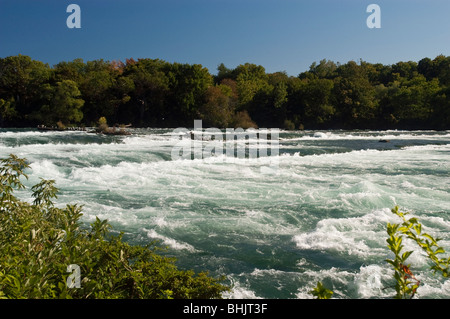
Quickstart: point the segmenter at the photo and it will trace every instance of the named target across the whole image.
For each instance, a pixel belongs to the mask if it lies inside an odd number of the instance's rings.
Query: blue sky
[[[213,0],[0,0],[0,57],[22,54],[53,65],[59,62],[81,58],[86,61],[95,59],[114,60],[124,60],[128,58],[157,58],[172,62],[203,64],[214,74],[222,61],[229,68],[248,62],[264,66],[267,72],[285,71],[290,75],[296,75],[308,69],[313,62],[325,59],[343,63],[361,59],[369,62],[391,64],[401,61],[418,61],[425,57],[433,58],[440,54],[450,55],[450,0],[444,0]],[[369,29],[366,24],[367,17],[366,8],[371,2],[381,6],[381,29]],[[71,2],[81,7],[81,29],[69,29],[66,24],[67,14],[66,9]]]

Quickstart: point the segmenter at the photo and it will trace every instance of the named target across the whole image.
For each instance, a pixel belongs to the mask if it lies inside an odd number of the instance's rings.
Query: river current
[[[174,159],[172,151],[179,142],[171,129],[135,129],[130,136],[107,136],[74,131],[54,132],[40,132],[34,129],[0,129],[0,158],[13,154],[27,159],[31,166],[28,180],[24,181],[28,188],[20,196],[25,200],[31,200],[30,188],[42,178],[55,180],[60,192],[56,206],[77,203],[84,205],[82,222],[91,223],[98,217],[109,221],[116,231],[124,231],[126,240],[134,244],[147,244],[156,240],[159,245],[168,247],[167,255],[176,256],[178,267],[197,271],[208,270],[212,276],[226,276],[226,283],[234,286],[226,298],[313,298],[308,292],[320,281],[334,292],[334,298],[389,298],[393,296],[393,271],[384,259],[392,257],[386,242],[386,224],[401,222],[390,211],[396,205],[418,218],[427,232],[442,239],[440,245],[450,252],[450,131],[280,131],[276,167],[269,166],[269,158],[237,158],[228,162],[225,155],[204,159]],[[412,270],[421,283],[415,298],[450,298],[450,282],[432,273],[424,253],[406,240],[405,249],[415,250],[409,259]]]

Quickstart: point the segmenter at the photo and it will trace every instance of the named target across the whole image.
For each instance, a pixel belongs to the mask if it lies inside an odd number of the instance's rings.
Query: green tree
[[[418,62],[410,61],[387,65],[350,61],[343,65],[325,59],[311,65],[309,70],[296,77],[289,77],[284,71],[267,74],[263,66],[250,63],[240,65],[232,70],[221,63],[216,76],[211,75],[207,69],[198,64],[169,63],[158,59],[127,59],[126,62],[97,60],[85,62],[80,59],[59,63],[52,68],[27,56],[19,55],[0,59],[0,124],[10,126],[28,126],[50,121],[42,116],[49,108],[59,82],[73,81],[81,93],[83,118],[83,124],[94,125],[100,116],[105,116],[111,124],[132,124],[138,126],[175,127],[192,125],[193,120],[200,117],[219,126],[228,122],[228,112],[234,112],[233,117],[248,116],[260,126],[278,126],[320,128],[362,128],[449,129],[450,57],[438,56],[433,59],[425,58]],[[231,88],[231,95],[227,90],[222,84]]]
[[[304,78],[311,77],[311,74],[312,75],[317,78],[324,79],[332,79],[337,76],[336,72],[338,68],[338,65],[332,61],[324,59],[317,64],[315,61],[310,67],[309,74],[310,75],[306,74],[306,73],[300,76],[301,78],[306,77]]]
[[[0,98],[9,102],[8,107],[11,111],[13,108],[16,112],[8,114],[13,118],[8,119],[12,122],[17,123],[30,124],[30,120],[27,117],[28,114],[38,109],[42,103],[41,99],[42,97],[41,93],[44,85],[48,83],[52,71],[48,65],[41,62],[33,60],[28,56],[20,55],[0,59]]]
[[[434,60],[438,60],[440,61],[435,63],[438,63],[438,70],[439,68],[438,77],[439,81],[442,85],[446,87],[450,87],[450,56],[447,57],[443,56],[439,56]]]
[[[304,128],[305,123],[304,118],[304,109],[303,96],[304,88],[307,82],[306,80],[302,80],[298,77],[290,77],[287,82],[287,89],[286,118],[290,120],[294,125],[295,128]]]
[[[432,107],[432,112],[429,123],[429,128],[437,129],[441,129],[445,130],[450,128],[450,87],[444,88],[441,87],[440,91],[438,92],[433,100]]]
[[[128,109],[129,103],[132,99],[132,96],[135,89],[135,85],[133,79],[127,76],[119,75],[113,84],[110,90],[111,94],[109,102],[111,106],[113,112],[109,116],[112,123],[125,124],[135,122],[135,117],[133,114],[129,114]]]
[[[14,98],[11,97],[10,99],[6,100],[0,99],[0,127],[4,127],[5,123],[10,122],[15,118],[17,117],[17,112],[15,108],[15,102]]]
[[[440,92],[439,81],[435,78],[429,81],[426,80],[425,76],[418,74],[410,80],[402,79],[399,81],[395,81],[388,89],[388,97],[384,102],[385,104],[383,108],[388,109],[400,127],[405,128],[412,128],[417,127],[426,128],[428,121],[432,115],[437,100]]]
[[[206,95],[208,89],[213,83],[213,78],[208,69],[198,64],[191,65],[187,64],[175,63],[168,65],[166,73],[169,79],[169,95],[165,105],[168,114],[172,121],[176,121],[179,125],[186,126],[193,126],[193,121],[199,114],[200,107],[204,104]]]
[[[61,82],[57,82],[54,87],[47,86],[47,94],[49,98],[48,104],[43,105],[34,117],[38,119],[43,123],[47,125],[54,125],[58,122],[62,122],[66,126],[70,124],[79,124],[83,117],[81,109],[85,102],[81,98],[81,94],[75,82],[71,80],[64,80]]]
[[[332,93],[334,85],[334,81],[327,79],[314,79],[307,81],[303,91],[304,114],[303,112],[304,123],[309,127],[313,127],[322,126],[330,122],[335,112],[335,108],[332,104]]]
[[[438,71],[433,61],[429,58],[424,58],[419,61],[418,66],[418,72],[423,75],[424,75],[427,80],[430,80],[437,77],[438,75]]]
[[[450,57],[446,57],[442,55],[438,55],[435,59],[431,60],[430,58],[425,58],[419,61],[418,66],[418,72],[424,76],[429,81],[436,78],[439,79],[441,85],[446,87],[450,86]]]
[[[341,127],[358,128],[367,128],[376,116],[378,106],[375,100],[375,91],[369,80],[368,75],[363,67],[358,65],[353,61],[339,67],[337,71],[339,75],[334,81],[334,102],[336,109],[336,115]]]
[[[247,63],[239,66],[233,71],[237,74],[236,80],[239,99],[239,109],[247,109],[249,105],[253,100],[258,93],[268,93],[272,89],[268,81],[269,79],[268,75],[267,75],[263,66]]]
[[[224,84],[219,84],[221,85],[212,86],[207,89],[205,100],[205,103],[201,106],[199,111],[201,119],[205,122],[206,125],[211,127],[226,128],[230,126],[232,122],[235,109],[235,104],[234,102],[232,88]]]
[[[54,72],[53,73],[52,82],[60,82],[63,80],[71,80],[76,82],[79,87],[83,84],[84,78],[86,71],[86,65],[82,59],[79,58],[72,61],[64,61],[60,62],[53,67]]]
[[[224,79],[229,79],[236,80],[236,77],[232,69],[227,68],[224,64],[225,63],[221,63],[217,68],[218,72],[217,74],[214,78],[214,80],[216,84],[220,84]]]
[[[127,105],[132,113],[130,116],[134,116],[133,120],[136,124],[141,126],[148,125],[148,126],[162,124],[162,119],[166,117],[165,102],[169,88],[169,79],[166,70],[168,63],[161,60],[141,59],[137,61],[129,60],[124,69],[123,75],[118,82],[122,82],[125,88],[128,86],[128,89],[133,88],[129,91],[130,103]],[[125,82],[131,80],[131,83]]]
[[[113,87],[118,76],[118,72],[108,62],[101,59],[99,60],[88,61],[83,69],[83,72],[79,86],[80,90],[82,94],[82,98],[85,102],[82,110],[85,117],[85,122],[89,124],[94,123],[101,116],[113,117],[116,111],[114,103],[110,102],[116,99],[112,94]]]
[[[278,106],[281,107],[284,102],[283,90],[284,88],[281,83],[279,87],[278,97],[274,97],[274,86],[269,82],[270,80],[269,76],[265,71],[263,66],[247,63],[239,66],[232,71],[236,78],[236,85],[238,96],[238,102],[237,111],[244,111],[248,112],[240,115],[247,114],[255,121],[258,126],[264,126],[274,122],[280,125],[278,117],[276,113],[283,113],[281,108],[274,112],[274,99],[278,98]]]
[[[392,73],[394,74],[398,74],[399,77],[407,79],[411,79],[417,75],[418,73],[418,65],[417,63],[413,61],[408,61],[410,62],[399,62],[393,65],[392,68]]]

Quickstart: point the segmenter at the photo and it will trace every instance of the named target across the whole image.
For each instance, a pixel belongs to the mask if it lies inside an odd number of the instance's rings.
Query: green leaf
[[[403,262],[414,252],[412,251],[408,251],[404,253],[403,252],[402,258],[402,262]]]
[[[421,235],[431,240],[432,242],[436,240],[432,237],[432,236],[427,233],[425,233]]]
[[[388,259],[385,260],[385,261],[392,265],[394,268],[398,267],[398,263],[396,261]]]
[[[318,298],[316,299],[331,299],[333,292],[324,287],[324,285],[320,282],[318,282],[316,287],[312,290],[309,292],[314,296]]]
[[[414,230],[416,231],[418,235],[420,235],[422,230],[422,225],[420,224],[418,224],[414,226]]]

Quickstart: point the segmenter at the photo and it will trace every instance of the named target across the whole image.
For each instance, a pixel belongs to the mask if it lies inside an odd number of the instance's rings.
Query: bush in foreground
[[[67,205],[64,209],[56,208],[52,200],[57,197],[57,189],[54,185],[54,181],[43,180],[32,188],[34,200],[32,204],[20,200],[14,196],[14,190],[25,188],[20,179],[28,176],[23,172],[29,167],[25,160],[12,155],[0,162],[0,298],[102,298],[116,298],[127,299],[142,298],[153,299],[168,298],[207,299],[220,298],[229,288],[221,284],[219,279],[212,278],[206,273],[179,270],[174,264],[175,260],[157,254],[157,248],[153,246],[135,246],[125,243],[122,239],[122,234],[116,236],[110,233],[111,226],[107,222],[98,219],[87,228],[79,221],[82,216],[81,207],[76,205]],[[78,267],[80,276],[77,282],[77,272],[71,271]]]

